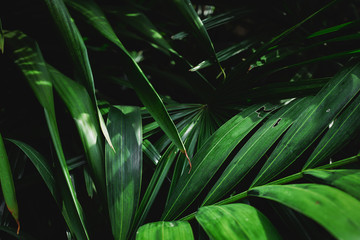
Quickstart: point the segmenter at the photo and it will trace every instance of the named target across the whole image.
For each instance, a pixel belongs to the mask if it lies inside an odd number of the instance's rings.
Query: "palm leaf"
[[[180,240],[187,239],[191,240],[194,239],[191,227],[189,223],[187,222],[176,221],[172,222],[165,222],[157,222],[144,225],[137,230],[136,240],[146,240],[150,239],[167,240],[173,239],[174,240]]]

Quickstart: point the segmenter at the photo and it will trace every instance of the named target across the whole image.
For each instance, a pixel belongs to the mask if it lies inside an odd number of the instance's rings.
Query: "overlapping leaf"
[[[193,159],[193,171],[189,174],[183,174],[179,179],[177,185],[169,199],[165,208],[162,218],[166,220],[177,218],[181,213],[187,209],[214,175],[226,158],[236,146],[258,123],[260,123],[269,112],[264,113],[260,112],[265,108],[260,105],[255,105],[246,109],[242,112],[235,116],[219,128],[208,140],[196,154]]]
[[[267,182],[276,176],[294,162],[325,129],[339,112],[345,107],[358,92],[360,89],[360,64],[352,64],[341,71],[314,97],[309,106],[298,118],[282,139],[262,168],[254,181],[252,185],[255,186]]]
[[[11,214],[15,220],[18,226],[17,231],[18,234],[20,230],[19,211],[18,205],[16,197],[14,181],[13,180],[11,168],[8,159],[6,151],[1,133],[0,136],[0,180],[1,188],[5,201],[7,207]]]
[[[250,191],[249,195],[276,201],[301,213],[317,222],[338,239],[357,239],[360,233],[360,202],[351,196],[335,188],[324,185],[314,184],[295,184],[291,185],[273,185],[257,187]]]
[[[243,204],[228,204],[230,205],[218,206],[209,206],[200,208],[196,215],[196,219],[204,229],[210,238],[218,240],[223,239],[251,239],[255,240],[259,239],[282,239],[270,221],[260,212],[255,208],[249,205]]]

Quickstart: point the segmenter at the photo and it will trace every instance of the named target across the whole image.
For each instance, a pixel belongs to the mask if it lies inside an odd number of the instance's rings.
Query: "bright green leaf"
[[[148,240],[152,239],[161,240],[192,240],[194,239],[191,227],[189,223],[180,221],[166,222],[157,222],[151,223],[144,225],[137,230],[136,240]]]

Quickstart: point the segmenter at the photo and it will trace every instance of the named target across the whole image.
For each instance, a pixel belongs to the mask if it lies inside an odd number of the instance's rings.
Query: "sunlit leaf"
[[[244,204],[228,204],[230,205],[201,207],[196,214],[196,218],[200,224],[204,229],[211,239],[221,240],[232,239],[251,239],[255,240],[259,239],[282,239],[272,224],[262,213],[252,206]]]
[[[146,224],[139,228],[136,235],[136,240],[148,240],[152,239],[161,240],[182,240],[186,239],[190,240],[194,239],[191,227],[189,223],[187,222],[176,221],[170,222],[165,222],[161,221],[163,222],[158,222]]]
[[[356,239],[360,233],[360,202],[351,196],[335,188],[323,185],[315,184],[296,184],[292,185],[273,185],[257,187],[250,191],[249,195],[276,201],[301,213],[317,222],[338,239]]]

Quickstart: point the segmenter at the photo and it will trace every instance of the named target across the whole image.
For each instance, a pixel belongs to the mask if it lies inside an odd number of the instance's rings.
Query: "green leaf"
[[[339,170],[307,170],[303,173],[305,177],[317,182],[333,186],[347,193],[360,200],[360,171],[358,170],[343,169]]]
[[[308,39],[320,36],[331,33],[338,31],[350,25],[355,25],[353,24],[360,21],[351,21],[349,22],[348,22],[331,27],[324,29],[318,31],[313,33],[307,37]]]
[[[126,239],[133,218],[137,207],[140,195],[141,176],[142,168],[142,128],[140,110],[138,107],[123,106],[119,107],[112,107],[110,110],[107,123],[111,140],[114,145],[115,153],[108,144],[106,145],[105,158],[106,182],[108,198],[108,206],[113,235],[115,239]]]
[[[226,76],[224,71],[218,59],[212,42],[203,23],[193,7],[190,0],[172,0],[173,3],[177,8],[181,14],[184,18],[186,24],[187,24],[195,38],[198,42],[198,46],[202,48],[208,55],[211,59],[217,63],[225,78]]]
[[[177,185],[171,195],[163,213],[162,219],[166,220],[171,219],[175,219],[184,211],[185,211],[196,198],[211,179],[231,152],[244,137],[258,124],[259,124],[270,111],[268,110],[264,113],[265,106],[255,105],[246,109],[232,118],[223,125],[215,132],[195,155],[193,159],[193,169],[190,174],[183,174],[179,179]]]
[[[85,2],[78,2],[78,4],[84,3],[80,8],[84,10],[80,12],[86,18],[87,22],[97,30],[105,37],[121,49],[120,54],[125,60],[125,65],[124,67],[128,69],[127,73],[133,87],[141,101],[153,117],[158,123],[161,128],[182,152],[186,152],[184,145],[174,124],[165,108],[165,107],[161,99],[145,75],[129,53],[125,48],[117,37],[111,26],[95,2],[91,1]]]
[[[324,185],[314,184],[294,184],[292,185],[273,185],[257,187],[248,193],[251,196],[255,196],[275,201],[280,203],[295,210],[319,223],[335,237],[338,239],[357,239],[360,234],[360,202],[351,196],[335,188]]]
[[[9,211],[15,220],[18,226],[17,230],[17,234],[19,234],[20,229],[19,214],[18,204],[17,202],[14,183],[11,170],[10,164],[7,155],[3,140],[1,133],[0,134],[0,182],[2,191],[5,201],[7,207]]]
[[[307,107],[310,99],[301,99],[291,103],[279,110],[276,114],[272,115],[256,133],[252,136],[235,156],[231,162],[209,192],[202,205],[208,205],[213,203],[221,198],[240,182],[277,140],[293,123],[301,112]]]
[[[180,221],[166,222],[163,221],[151,223],[141,226],[137,232],[136,240],[148,240],[152,239],[161,240],[183,240],[185,239],[190,240],[194,239],[191,227],[189,223]]]
[[[234,240],[239,239],[251,239],[255,240],[266,239],[282,239],[271,223],[262,213],[252,206],[244,204],[228,204],[230,205],[218,206],[213,206],[201,207],[196,214],[196,219],[204,229],[211,239],[221,240],[232,239]]]
[[[323,137],[305,164],[303,168],[304,169],[312,168],[331,156],[348,143],[352,138],[356,137],[359,132],[360,126],[360,94],[346,108],[342,113],[329,124],[329,129]]]
[[[295,161],[313,142],[325,129],[339,112],[345,107],[358,92],[360,88],[360,64],[356,64],[345,68],[332,78],[326,86],[313,98],[308,107],[298,118],[284,136],[276,148],[272,153],[251,185],[256,186],[267,182],[283,171]]]
[[[40,50],[36,42],[20,31],[12,31],[5,34],[11,55],[15,62],[22,72],[35,94],[35,95],[40,103],[44,108],[45,116],[50,133],[64,178],[58,181],[64,181],[64,185],[68,187],[61,188],[61,192],[66,199],[66,208],[74,215],[71,219],[73,224],[69,225],[70,230],[80,239],[88,239],[88,237],[82,214],[82,209],[77,199],[63,151],[56,120],[51,79]]]
[[[43,179],[50,192],[54,198],[57,202],[58,203],[60,203],[60,199],[57,191],[56,184],[52,168],[51,167],[43,156],[29,145],[20,141],[11,139],[6,139],[11,142],[21,149],[27,156],[33,164]]]
[[[89,165],[97,187],[101,195],[106,194],[105,185],[104,153],[102,136],[97,114],[96,109],[85,87],[68,78],[50,65],[48,65],[48,69],[52,77],[54,84],[56,90],[66,105],[70,113],[76,124],[88,161]]]

